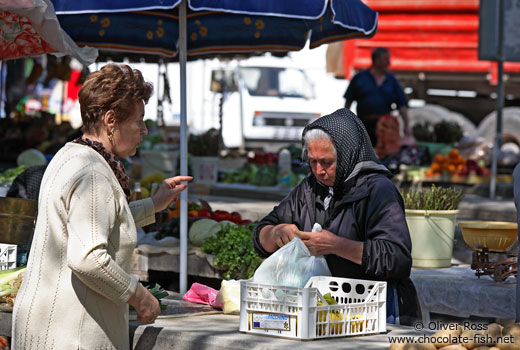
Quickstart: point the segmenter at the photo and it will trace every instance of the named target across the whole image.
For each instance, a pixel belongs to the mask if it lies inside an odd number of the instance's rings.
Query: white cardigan
[[[149,198],[128,204],[121,186],[105,159],[90,147],[69,142],[53,158],[46,170],[41,184],[36,225],[26,272],[14,305],[13,318],[12,349],[129,349],[128,309],[127,300],[134,294],[138,281],[134,276],[129,275],[132,253],[137,241],[136,228],[153,223],[155,219],[153,201]]]

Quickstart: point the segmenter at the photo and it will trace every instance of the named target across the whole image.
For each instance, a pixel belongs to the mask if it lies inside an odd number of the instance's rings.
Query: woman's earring
[[[109,132],[108,135],[108,139],[112,144],[113,140],[113,132]]]

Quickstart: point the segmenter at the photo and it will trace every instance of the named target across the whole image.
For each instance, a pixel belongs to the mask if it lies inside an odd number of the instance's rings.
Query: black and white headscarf
[[[376,172],[383,173],[388,176],[392,176],[391,172],[383,165],[381,164],[374,151],[368,134],[363,124],[355,114],[346,108],[342,108],[329,115],[323,116],[317,119],[305,127],[302,136],[302,140],[307,131],[318,128],[322,130],[330,136],[336,149],[337,156],[336,173],[334,187],[334,193],[343,193],[348,185],[349,180],[353,179],[361,172]]]

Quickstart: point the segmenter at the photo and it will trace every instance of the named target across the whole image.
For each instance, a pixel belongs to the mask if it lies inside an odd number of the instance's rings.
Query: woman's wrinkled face
[[[333,186],[336,173],[336,156],[332,142],[327,139],[319,139],[308,142],[308,158],[311,169],[315,177],[323,184],[327,186]]]
[[[125,121],[117,123],[114,132],[114,142],[113,153],[119,157],[124,158],[135,155],[137,149],[142,141],[142,136],[147,134],[148,131],[144,122],[144,101],[135,102],[135,108],[132,109],[131,114]]]

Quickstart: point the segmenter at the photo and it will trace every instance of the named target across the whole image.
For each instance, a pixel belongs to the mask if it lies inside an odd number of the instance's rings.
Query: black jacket
[[[396,284],[398,295],[401,324],[412,324],[414,320],[420,319],[420,310],[415,289],[409,277],[412,263],[411,250],[411,241],[405,217],[403,200],[397,189],[387,176],[377,173],[359,174],[346,193],[334,198],[332,207],[328,211],[328,218],[322,223],[322,227],[342,237],[364,242],[362,261],[361,266],[335,255],[327,255],[326,259],[333,276],[358,279],[381,280]],[[285,223],[295,224],[300,230],[310,232],[315,221],[320,208],[322,187],[310,174],[301,184],[294,188],[288,196],[265,217],[260,221],[254,232],[253,239],[255,249],[263,258],[271,255],[264,250],[259,241],[259,232],[264,226]]]

